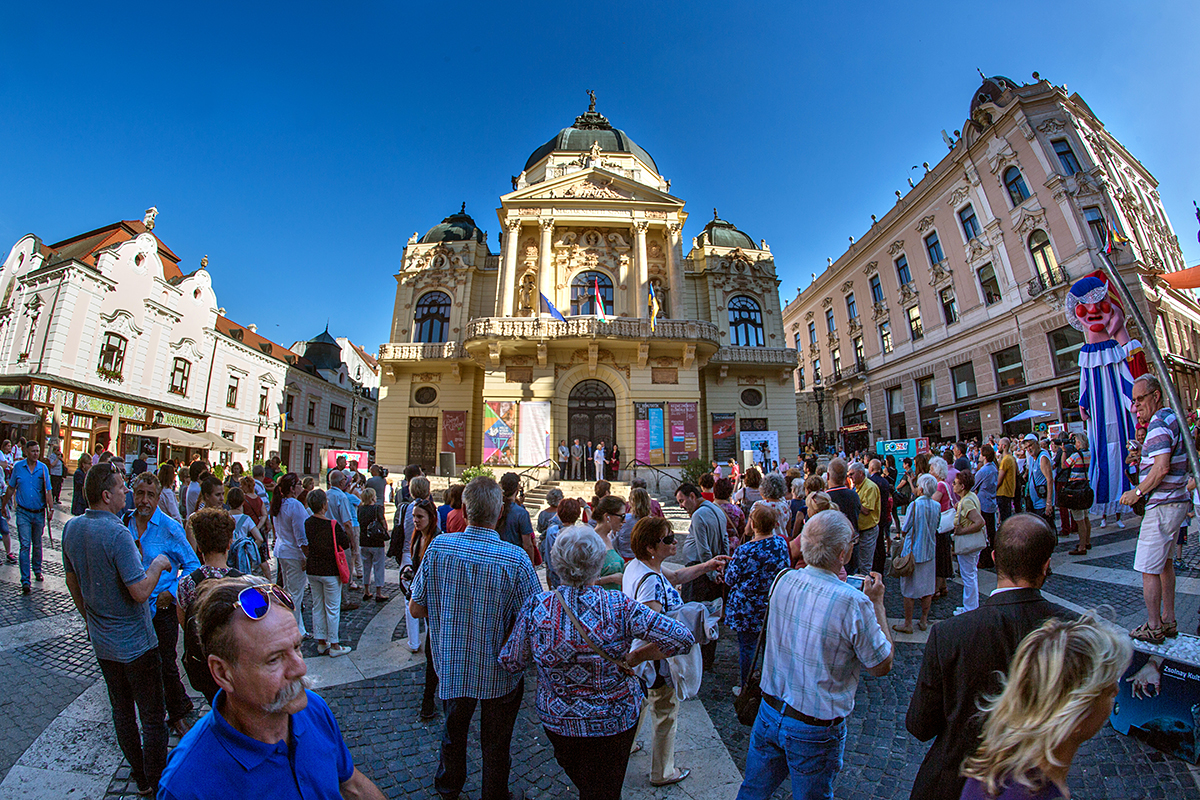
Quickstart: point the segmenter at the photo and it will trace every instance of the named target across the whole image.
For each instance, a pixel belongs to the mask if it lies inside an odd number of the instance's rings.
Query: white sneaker
[[[328,652],[328,657],[338,657],[347,654],[352,651],[352,647],[345,646],[338,644],[330,645]]]
[[[1117,524],[1118,528],[1124,529],[1125,528],[1125,524],[1122,518],[1118,516],[1116,525]]]
[[[967,612],[967,609],[962,606],[958,606],[953,612],[955,616],[963,614]]]

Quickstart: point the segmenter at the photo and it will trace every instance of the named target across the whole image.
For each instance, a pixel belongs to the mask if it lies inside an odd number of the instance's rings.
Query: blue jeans
[[[740,669],[741,685],[744,686],[751,669],[760,634],[759,632],[745,632],[737,631],[739,665]]]
[[[738,800],[768,800],[786,777],[791,776],[792,795],[795,800],[832,800],[833,784],[842,766],[846,729],[844,720],[830,727],[814,726],[786,717],[763,701],[760,707],[751,735],[744,780],[737,796]]]
[[[30,512],[17,505],[15,512],[19,541],[19,559],[21,579],[22,584],[26,586],[30,585],[31,577],[31,550],[32,552],[32,569],[34,573],[41,575],[43,558],[42,551],[42,534],[45,521],[45,511]]]

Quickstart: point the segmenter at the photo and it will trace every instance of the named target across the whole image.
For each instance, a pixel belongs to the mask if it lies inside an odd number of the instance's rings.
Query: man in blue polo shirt
[[[240,596],[256,579],[235,578],[206,581],[197,600],[196,620],[209,667],[219,689],[210,712],[192,728],[173,751],[161,779],[158,800],[207,800],[220,797],[270,798],[274,800],[338,800],[345,798],[384,800],[384,795],[367,776],[355,768],[337,722],[327,704],[313,691],[300,650],[302,638],[291,609],[292,599],[280,588],[257,582],[249,597]]]
[[[42,566],[42,541],[43,527],[49,528],[51,508],[51,485],[48,467],[39,461],[40,447],[36,442],[28,442],[24,450],[26,458],[14,464],[5,496],[6,505],[16,495],[15,516],[18,530],[20,570],[23,595],[31,593],[31,549],[32,553],[32,570],[37,581],[43,581]]]
[[[190,574],[200,567],[200,563],[181,526],[158,507],[160,488],[157,477],[151,472],[143,472],[132,479],[135,512],[129,521],[128,528],[142,553],[143,564],[147,566],[160,554],[168,555],[173,567],[162,572],[151,596],[150,602],[161,661],[161,671],[169,727],[180,737],[185,733],[184,718],[194,707],[183,685],[178,666],[177,651],[179,624],[176,608],[179,576]]]

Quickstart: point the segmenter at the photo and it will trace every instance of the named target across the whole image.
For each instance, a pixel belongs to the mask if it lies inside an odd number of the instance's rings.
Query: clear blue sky
[[[1200,263],[1192,198],[1200,196],[1197,133],[1200,128],[1200,11],[1194,2],[1105,2],[897,3],[843,2],[820,10],[801,3],[610,3],[591,7],[557,3],[401,3],[195,4],[6,4],[0,13],[5,46],[0,78],[0,248],[30,231],[51,242],[159,207],[157,232],[191,270],[208,253],[218,299],[232,318],[284,344],[316,334],[326,325],[373,350],[388,336],[399,258],[408,235],[432,227],[464,201],[496,247],[496,202],[532,151],[586,109],[585,89],[596,89],[599,110],[651,153],[692,216],[683,235],[688,243],[718,207],[722,216],[773,246],[784,302],[891,206],[915,164],[938,161],[946,152],[939,131],[961,129],[978,79],[976,69],[1028,82],[1032,71],[1080,93],[1108,127],[1154,173],[1189,264]]]

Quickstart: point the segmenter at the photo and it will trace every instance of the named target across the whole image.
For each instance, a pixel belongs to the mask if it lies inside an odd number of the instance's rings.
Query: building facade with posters
[[[798,407],[815,408],[814,386],[818,381],[836,423],[838,447],[864,449],[878,440],[928,437],[934,442],[1028,432],[1037,423],[1080,426],[1078,354],[1083,335],[1068,325],[1062,307],[1071,282],[1101,268],[1105,226],[1109,223],[1132,241],[1117,252],[1116,265],[1148,319],[1156,322],[1155,337],[1179,369],[1200,367],[1187,355],[1200,340],[1200,316],[1194,296],[1168,288],[1160,276],[1184,267],[1182,252],[1156,191],[1157,180],[1104,126],[1080,96],[1035,76],[1031,85],[999,77],[985,79],[970,101],[969,116],[946,156],[876,222],[783,310],[785,330],[802,355],[795,377]],[[1003,423],[1030,409],[1046,413],[1036,423]],[[1197,379],[1191,374],[1179,388],[1195,403]],[[1145,338],[1130,319],[1131,334]]]
[[[138,435],[143,429],[166,426],[224,436],[247,450],[231,457],[247,464],[289,447],[289,436],[280,437],[287,387],[314,384],[315,388],[293,392],[299,397],[316,396],[351,407],[355,392],[321,377],[306,358],[258,335],[254,325],[243,326],[228,319],[219,307],[205,257],[196,271],[184,275],[176,255],[153,233],[157,210],[151,209],[143,220],[121,221],[48,246],[31,233],[14,244],[0,270],[0,399],[39,416],[34,426],[4,432],[46,441],[57,437],[71,461],[101,445],[128,459],[147,449],[164,458],[188,459],[200,449],[168,448],[155,452],[156,440]],[[350,444],[348,433],[336,430],[332,437],[340,444]],[[361,402],[374,418],[374,398],[362,398]],[[328,446],[331,436],[321,436],[321,446]]]
[[[439,452],[455,452],[458,467],[483,463],[530,467],[554,457],[559,439],[617,443],[624,466],[633,459],[664,466],[726,452],[730,433],[796,430],[796,410],[791,375],[798,357],[784,339],[773,256],[768,247],[715,215],[685,253],[681,233],[687,214],[651,156],[595,110],[594,106],[530,155],[496,212],[501,230],[499,254],[491,252],[487,235],[462,208],[423,235],[412,234],[399,269],[390,341],[380,349],[379,461],[393,468],[416,462],[433,469]],[[652,325],[651,303],[659,309]]]

